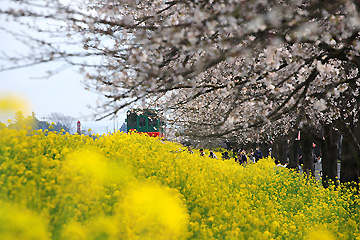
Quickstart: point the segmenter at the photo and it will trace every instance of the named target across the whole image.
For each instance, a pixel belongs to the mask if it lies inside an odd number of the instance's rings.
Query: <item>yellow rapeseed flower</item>
[[[47,221],[42,217],[36,213],[27,209],[23,207],[12,204],[1,202],[0,205],[0,240],[12,240],[16,239],[27,240],[45,240],[50,239],[50,235],[47,231]]]
[[[327,230],[323,229],[312,229],[308,234],[307,238],[305,239],[310,240],[335,240],[334,235],[333,237],[332,233]]]
[[[121,218],[122,228],[124,226],[125,238],[130,239],[185,239],[187,235],[187,230],[188,218],[185,207],[183,205],[178,195],[174,190],[154,185],[141,185],[139,186],[134,185],[132,189],[126,194],[124,201],[117,213],[119,218]]]
[[[294,171],[274,171],[274,159],[269,158],[261,159],[258,163],[242,166],[232,161],[223,161],[201,157],[196,154],[189,154],[181,145],[137,134],[124,134],[120,133],[105,135],[95,139],[89,136],[37,131],[30,133],[26,130],[20,131],[4,128],[0,129],[0,201],[10,202],[22,209],[25,215],[31,209],[29,215],[40,228],[48,228],[52,239],[165,239],[315,239],[320,236],[330,239],[358,239],[360,217],[359,198],[350,191],[341,190],[342,187],[325,189],[319,183],[308,181]],[[17,215],[3,212],[7,222],[16,221]],[[27,232],[22,239],[31,239],[34,234]]]
[[[109,161],[101,154],[95,151],[87,149],[82,149],[74,151],[67,156],[67,160],[65,163],[66,167],[67,165],[71,171],[77,172],[90,178],[104,182],[105,181],[116,181],[118,182],[126,180],[130,175],[128,171],[123,167],[114,164]],[[68,150],[65,151],[68,152]]]
[[[0,114],[2,113],[19,111],[20,110],[24,112],[28,112],[29,108],[27,101],[21,96],[12,94],[13,95],[8,94],[0,98]]]

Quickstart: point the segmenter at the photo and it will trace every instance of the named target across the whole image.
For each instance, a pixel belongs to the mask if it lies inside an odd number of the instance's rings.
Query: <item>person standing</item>
[[[247,162],[247,156],[245,150],[242,150],[241,155],[240,154],[242,161],[242,163],[246,164]]]
[[[254,164],[255,162],[255,153],[253,149],[251,147],[250,159]]]
[[[228,154],[228,152],[224,152],[222,155],[222,159],[225,160],[229,160],[230,158]]]
[[[210,153],[208,157],[210,158],[214,158],[217,159],[217,156],[212,152],[214,151],[210,150]]]
[[[255,157],[255,161],[256,163],[259,159],[263,158],[262,152],[260,151],[259,147],[257,147],[254,153]]]
[[[192,154],[194,153],[191,148],[191,146],[188,147],[188,151],[191,155]]]

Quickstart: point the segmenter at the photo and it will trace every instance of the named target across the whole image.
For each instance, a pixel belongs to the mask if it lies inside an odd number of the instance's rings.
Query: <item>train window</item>
[[[128,120],[127,124],[131,127],[132,127],[136,128],[137,124],[137,115],[134,113],[132,113],[128,115]]]
[[[155,127],[157,126],[158,122],[156,117],[154,116],[149,116],[148,119],[148,126]]]
[[[145,127],[146,125],[146,117],[144,116],[139,116],[139,127]]]

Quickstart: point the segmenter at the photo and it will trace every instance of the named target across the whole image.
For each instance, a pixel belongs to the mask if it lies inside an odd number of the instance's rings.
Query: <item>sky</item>
[[[98,94],[87,91],[81,83],[83,76],[77,73],[75,69],[68,69],[60,73],[49,78],[43,78],[48,70],[53,70],[59,66],[54,63],[1,72],[0,70],[0,98],[10,94],[20,96],[28,102],[29,109],[25,115],[30,115],[33,111],[39,120],[43,120],[47,116],[54,112],[59,113],[76,118],[81,123],[83,131],[92,128],[93,132],[101,134],[114,131],[114,127],[118,130],[124,122],[126,116],[125,111],[119,113],[115,120],[110,118],[99,121],[94,121],[95,110],[88,107],[96,108],[96,102],[99,98]],[[10,54],[21,51],[26,49],[20,43],[16,42],[12,36],[4,32],[0,31],[0,55],[2,51]],[[0,115],[0,121],[5,123],[7,119],[14,117],[13,113],[1,114]],[[10,24],[0,19],[0,24]]]

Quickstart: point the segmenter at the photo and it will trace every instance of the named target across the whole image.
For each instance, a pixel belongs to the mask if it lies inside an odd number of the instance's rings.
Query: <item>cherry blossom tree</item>
[[[349,127],[349,117],[355,125],[359,115],[355,107],[348,113],[348,101],[355,101],[358,107],[359,86],[360,46],[359,38],[360,20],[359,12],[360,2],[339,0],[328,2],[319,0],[307,1],[283,1],[263,0],[233,1],[229,0],[215,1],[190,0],[180,1],[133,1],[94,0],[80,1],[21,0],[0,8],[0,14],[27,27],[27,31],[21,33],[1,27],[29,46],[33,50],[27,55],[10,56],[7,60],[11,64],[2,66],[2,70],[61,60],[71,66],[77,66],[84,73],[86,86],[106,96],[108,100],[99,105],[99,118],[107,117],[123,108],[137,105],[159,105],[166,112],[170,112],[173,121],[184,125],[185,132],[190,135],[214,137],[235,135],[242,139],[249,139],[251,128],[258,133],[271,130],[274,136],[301,129],[306,135],[315,123],[321,122],[325,124],[335,123],[342,133],[354,133]],[[349,137],[352,155],[360,167],[360,158],[356,155],[359,151],[359,138]],[[345,94],[353,96],[346,100]]]

